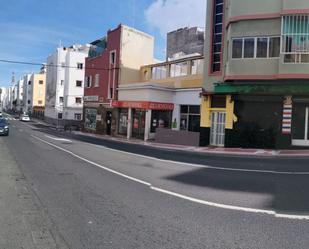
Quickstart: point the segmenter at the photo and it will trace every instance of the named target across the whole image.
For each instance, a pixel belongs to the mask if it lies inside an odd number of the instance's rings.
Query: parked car
[[[2,118],[0,118],[0,135],[3,135],[8,136],[9,134],[9,124],[6,119]]]
[[[30,117],[28,115],[24,114],[23,113],[20,117],[20,121],[27,122],[31,121],[30,120]]]

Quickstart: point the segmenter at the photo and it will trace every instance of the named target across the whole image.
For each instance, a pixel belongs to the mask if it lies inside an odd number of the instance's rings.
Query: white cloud
[[[159,29],[162,36],[165,37],[166,33],[174,30],[180,28],[188,26],[190,27],[194,26],[203,27],[205,26],[206,10],[206,0],[156,0],[146,9],[145,14],[147,23],[154,27]]]

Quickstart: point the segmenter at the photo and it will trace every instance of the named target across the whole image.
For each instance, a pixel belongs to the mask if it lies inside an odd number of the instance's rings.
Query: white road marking
[[[57,149],[67,153],[79,159],[95,166],[112,173],[125,178],[141,184],[145,185],[151,189],[151,190],[163,193],[172,196],[186,200],[196,203],[212,207],[230,210],[236,211],[240,211],[250,213],[262,214],[274,216],[276,218],[280,218],[296,220],[309,220],[309,215],[295,215],[281,214],[271,210],[258,209],[236,206],[223,204],[212,202],[207,201],[184,195],[174,192],[152,186],[152,184],[144,181],[137,178],[132,177],[96,163],[91,161],[76,154],[68,150],[33,135],[30,135],[34,138]]]
[[[143,158],[157,161],[165,163],[177,164],[177,165],[193,167],[198,168],[203,168],[216,170],[227,171],[241,172],[260,173],[280,174],[285,175],[309,175],[309,172],[294,172],[284,171],[280,172],[269,170],[258,170],[244,169],[234,168],[218,167],[206,165],[188,163],[169,160],[156,158],[157,157],[146,156],[134,153],[124,151],[110,148],[108,147],[99,145],[91,144],[93,146],[98,148],[102,148],[119,153],[135,156]]]
[[[44,140],[36,136],[32,135],[30,135],[34,138],[38,140],[51,146],[69,154],[79,159],[95,166],[105,170],[112,173],[128,179],[142,184],[147,186],[151,186],[151,184],[147,182],[141,180],[127,175],[111,169],[94,162],[80,156],[72,152],[54,144]]]
[[[47,135],[44,136],[51,139],[52,139],[56,141],[68,142],[72,143],[72,141],[70,140],[61,138],[49,136]]]

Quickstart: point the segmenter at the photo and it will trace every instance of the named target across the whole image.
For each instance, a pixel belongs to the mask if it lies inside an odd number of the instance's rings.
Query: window
[[[43,80],[39,80],[39,84],[42,85],[43,85],[44,81],[43,83]]]
[[[254,52],[255,46],[254,48],[255,44],[254,46],[255,42],[255,39],[253,38],[245,38],[244,41],[244,58],[254,58]]]
[[[172,64],[170,66],[170,77],[186,76],[188,73],[188,63],[187,61],[185,62],[178,63]]]
[[[242,58],[243,56],[242,52],[243,50],[243,39],[233,39],[232,46],[232,58]]]
[[[60,83],[61,86],[65,85],[64,84],[64,80],[61,80]]]
[[[152,79],[155,80],[165,79],[167,76],[167,67],[165,66],[159,66],[157,67],[153,67],[152,70]]]
[[[212,45],[211,69],[212,74],[213,73],[222,71],[221,70],[221,62],[222,50],[222,46],[223,40],[222,42],[223,28],[223,23],[224,5],[223,0],[215,0],[214,2],[213,17],[213,23],[212,32],[213,36]]]
[[[33,83],[30,81],[28,81],[28,85],[31,85]]]
[[[62,119],[63,118],[63,114],[62,113],[58,113],[58,119]]]
[[[154,110],[152,111],[151,122],[151,132],[154,133],[156,132],[156,128],[171,128],[172,111],[166,111]]]
[[[29,104],[32,102],[29,100],[26,102]]]
[[[110,52],[110,62],[111,64],[115,64],[116,60],[116,53],[117,52],[114,51]]]
[[[99,81],[100,75],[98,74],[95,75],[95,80],[94,87],[99,87]]]
[[[65,62],[62,62],[61,65],[62,68],[65,68],[66,66]]]
[[[76,82],[76,87],[82,87],[82,81],[78,80]]]
[[[59,102],[62,103],[63,103],[64,99],[63,97],[59,97]]]
[[[122,135],[127,135],[128,116],[128,109],[120,109],[119,112],[119,120],[118,133]]]
[[[86,76],[85,79],[85,86],[86,88],[90,88],[92,84],[92,76]]]
[[[203,61],[203,59],[200,59],[196,60],[192,60],[191,63],[191,74],[194,75],[199,74],[203,74],[204,59]]]
[[[75,113],[74,115],[74,119],[79,121],[82,120],[82,114],[78,113]]]
[[[281,51],[284,55],[284,63],[309,63],[309,15],[292,15],[290,16],[283,16],[282,19],[282,51]]]
[[[257,42],[256,55],[257,58],[267,58],[268,48],[268,38],[257,38]]]
[[[38,102],[39,105],[42,105],[43,103],[42,99],[41,101],[40,99]]]
[[[200,130],[200,106],[188,105],[182,105],[181,108],[181,115],[180,126],[180,130],[196,132],[199,132]]]
[[[236,38],[232,39],[232,58],[235,59],[241,59],[246,58],[244,59],[261,58],[278,58],[280,54],[280,37],[257,37],[253,38]]]
[[[270,37],[269,40],[269,58],[279,57],[280,53],[280,37]]]
[[[78,69],[82,70],[83,68],[83,63],[77,63],[77,69]]]
[[[82,98],[80,97],[76,97],[75,100],[76,105],[77,104],[81,104],[82,102]]]
[[[109,99],[113,99],[113,88],[110,88],[109,93]]]

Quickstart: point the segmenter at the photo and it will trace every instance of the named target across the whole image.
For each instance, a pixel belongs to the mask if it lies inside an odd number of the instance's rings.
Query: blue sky
[[[166,32],[185,26],[197,26],[204,27],[205,14],[206,10],[206,0],[123,0],[119,1],[95,0],[12,0],[8,1],[2,1],[0,9],[0,59],[42,63],[46,61],[47,56],[53,52],[60,42],[66,47],[75,43],[85,44],[105,35],[108,29],[117,27],[119,22],[134,27],[152,35],[155,37],[155,57],[161,59],[165,58],[165,42]],[[0,63],[0,86],[7,86],[10,84],[12,72],[15,72],[17,79],[24,74],[38,71],[40,67]]]

